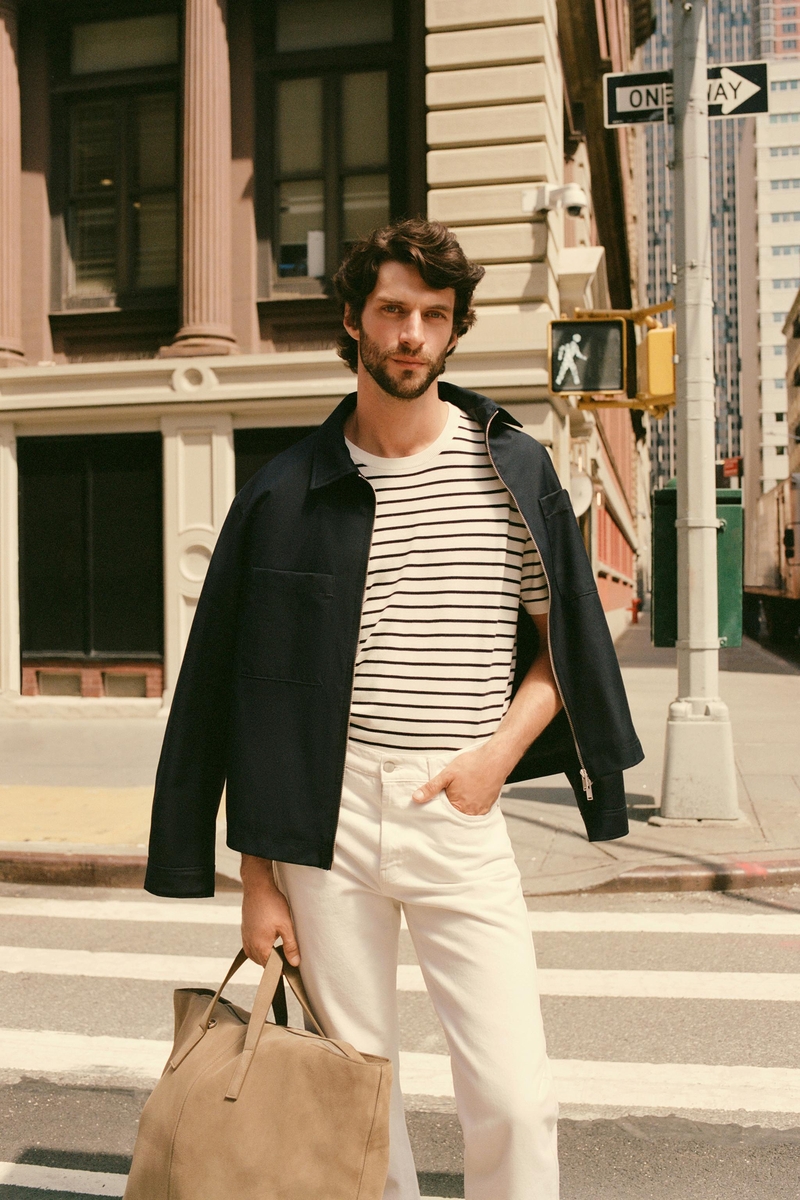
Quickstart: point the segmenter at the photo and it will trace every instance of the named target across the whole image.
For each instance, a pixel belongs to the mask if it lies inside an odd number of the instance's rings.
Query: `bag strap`
[[[267,962],[257,991],[248,1025],[244,1046],[226,1094],[226,1099],[233,1100],[237,1099],[257,1046],[284,969],[284,961],[274,948]]]
[[[244,949],[240,949],[226,975],[189,1038],[183,1043],[170,1060],[169,1065],[175,1070],[206,1033],[215,1008],[226,985],[247,959]]]

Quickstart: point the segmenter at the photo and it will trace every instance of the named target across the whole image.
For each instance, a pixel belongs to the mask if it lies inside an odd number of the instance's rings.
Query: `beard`
[[[359,342],[359,356],[365,368],[381,389],[390,396],[403,400],[414,400],[423,395],[438,376],[443,373],[448,352],[448,347],[436,360],[427,355],[415,355],[423,360],[426,366],[425,373],[421,379],[415,370],[411,368],[401,369],[399,379],[390,373],[391,358],[398,353],[399,346],[384,352],[361,328]]]

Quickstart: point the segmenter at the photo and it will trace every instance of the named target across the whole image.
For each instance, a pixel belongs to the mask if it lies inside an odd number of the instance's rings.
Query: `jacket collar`
[[[355,407],[357,395],[355,391],[346,396],[319,429],[317,436],[310,484],[311,490],[322,488],[348,475],[358,473],[346,446],[343,427],[346,420]],[[485,429],[495,414],[510,425],[521,427],[520,423],[505,410],[483,395],[464,389],[440,379],[439,386],[440,398],[453,404],[467,413]]]

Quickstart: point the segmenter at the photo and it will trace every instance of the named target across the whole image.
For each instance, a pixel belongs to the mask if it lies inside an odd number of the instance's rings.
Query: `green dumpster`
[[[677,531],[675,526],[677,502],[677,489],[673,483],[652,493],[652,587],[651,638],[656,647],[674,647],[677,639]],[[716,516],[721,523],[717,538],[718,602],[718,630],[721,646],[738,647],[742,640],[743,556],[743,525],[742,492],[737,489],[717,489],[716,494]]]

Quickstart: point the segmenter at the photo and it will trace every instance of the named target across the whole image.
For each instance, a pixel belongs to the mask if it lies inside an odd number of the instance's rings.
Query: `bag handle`
[[[226,1093],[226,1099],[234,1101],[238,1098],[262,1034],[270,1007],[273,1003],[277,988],[285,977],[316,1033],[334,1046],[345,1056],[361,1063],[365,1062],[364,1057],[352,1048],[332,1039],[327,1039],[311,1008],[298,968],[287,962],[283,948],[275,946],[267,963],[255,999],[242,1052]]]

